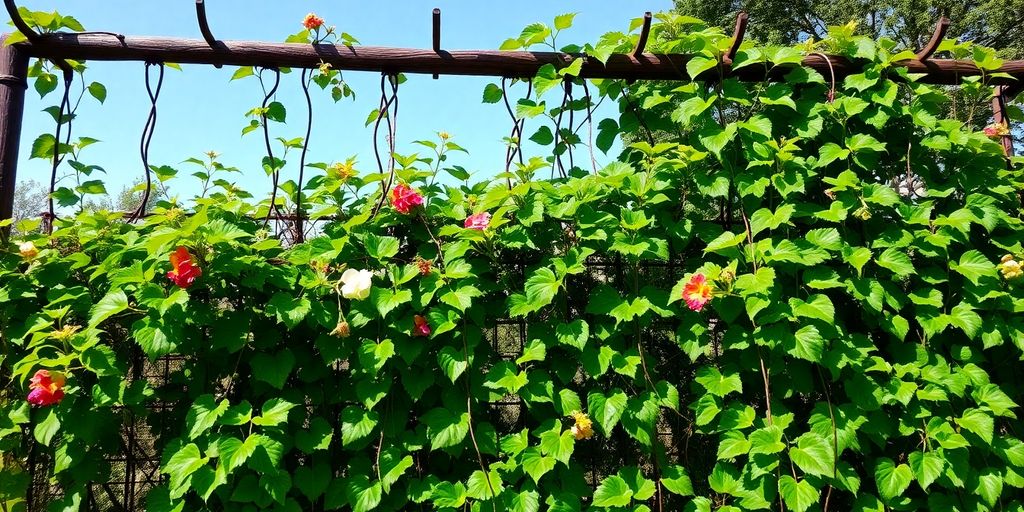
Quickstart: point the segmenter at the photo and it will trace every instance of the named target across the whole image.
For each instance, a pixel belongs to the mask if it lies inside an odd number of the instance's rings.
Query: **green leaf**
[[[608,396],[596,391],[592,391],[588,396],[588,413],[598,424],[601,428],[602,432],[606,437],[610,435],[612,430],[622,417],[627,405],[628,399],[625,393],[618,389],[613,389]]]
[[[436,450],[451,447],[462,443],[469,431],[469,418],[467,412],[457,415],[445,409],[435,408],[422,417],[422,421],[427,425],[427,436],[431,442],[431,450]]]
[[[311,309],[311,303],[306,297],[293,297],[289,292],[276,292],[268,302],[266,308],[267,314],[276,318],[278,322],[284,323],[290,329],[296,327],[304,319]]]
[[[275,426],[288,421],[288,412],[297,405],[280,398],[271,398],[264,403],[261,415],[253,418],[252,423],[259,426]]]
[[[981,316],[973,310],[975,309],[970,305],[965,303],[960,303],[952,308],[949,314],[950,324],[961,329],[971,339],[976,338],[983,326],[983,322]]]
[[[792,477],[788,475],[783,475],[778,482],[778,486],[779,492],[788,507],[796,512],[804,512],[819,501],[819,491],[809,482],[805,479],[798,482]]]
[[[116,314],[120,313],[128,308],[128,299],[124,291],[120,289],[110,291],[98,302],[90,309],[89,327],[96,327],[105,320]]]
[[[359,406],[348,406],[342,411],[341,416],[342,445],[347,448],[354,443],[367,439],[374,430],[379,420],[379,414],[374,411],[368,411]]]
[[[975,492],[987,503],[989,507],[994,507],[999,500],[1003,489],[1003,478],[1000,471],[990,467],[983,469],[977,477],[978,483]]]
[[[914,474],[922,489],[925,490],[937,479],[941,476],[946,466],[945,460],[939,455],[934,452],[915,452],[910,453],[908,458],[909,464]]]
[[[466,493],[469,498],[485,501],[500,495],[504,489],[500,473],[496,470],[492,469],[489,473],[485,473],[481,470],[477,470],[473,472],[467,481],[466,488]]]
[[[179,488],[186,481],[184,480],[207,463],[208,459],[203,457],[198,446],[194,443],[189,443],[181,448],[168,458],[166,463],[162,468],[162,472],[170,475],[170,485],[171,489]]]
[[[485,87],[483,94],[483,103],[492,104],[501,101],[503,94],[502,89],[497,85],[493,83],[488,83]]]
[[[982,277],[995,277],[996,273],[996,267],[983,254],[976,250],[969,250],[963,254],[958,262],[950,262],[950,269],[959,273],[976,285]]]
[[[832,446],[824,437],[814,432],[807,432],[798,438],[796,446],[790,449],[789,454],[793,462],[804,472],[811,475],[832,477],[835,459]]]
[[[570,323],[566,324],[559,324],[556,328],[556,338],[559,343],[574,347],[581,351],[584,350],[589,337],[589,326],[585,320],[581,319],[577,319]]]
[[[254,75],[253,67],[249,66],[244,66],[240,67],[235,71],[230,79],[231,81]]]
[[[560,427],[543,432],[540,437],[540,448],[545,455],[550,455],[567,466],[569,465],[569,460],[574,450],[575,442],[575,437],[569,429],[559,432]]]
[[[816,327],[812,325],[807,325],[796,331],[794,335],[794,347],[788,351],[792,356],[812,362],[819,362],[824,352],[824,347],[825,341]]]
[[[955,419],[955,422],[962,428],[976,435],[983,440],[986,444],[991,445],[993,439],[994,423],[993,418],[983,411],[979,409],[969,409],[965,411],[961,417]]]
[[[249,435],[244,442],[236,438],[232,437],[223,438],[218,445],[219,456],[221,461],[225,464],[226,471],[229,473],[243,464],[254,454],[259,444],[257,436]]]
[[[914,476],[910,467],[905,464],[900,464],[898,467],[890,458],[881,458],[877,463],[874,474],[877,487],[883,499],[889,501],[903,494],[909,486]]]
[[[51,408],[46,413],[46,417],[34,426],[33,435],[36,441],[46,446],[50,446],[51,441],[55,434],[59,431],[61,424],[55,410]]]
[[[345,490],[348,501],[352,508],[353,512],[368,512],[377,508],[381,501],[383,496],[383,490],[381,482],[375,482],[371,483],[369,479],[366,475],[356,475],[347,479],[345,485]]]
[[[624,507],[629,505],[632,500],[633,492],[622,477],[615,475],[611,475],[604,479],[596,490],[593,497],[593,505],[601,507]]]
[[[259,353],[252,357],[250,364],[252,371],[253,378],[258,381],[266,382],[276,389],[283,389],[284,386],[295,365],[295,358],[290,349],[285,349],[275,354]]]
[[[806,301],[795,298],[789,299],[789,304],[793,311],[793,314],[799,317],[811,318],[821,320],[827,323],[832,323],[835,319],[835,309],[831,300],[828,296],[821,294],[816,294],[808,297]]]
[[[216,403],[213,396],[208,393],[197,398],[189,410],[186,416],[186,427],[189,439],[192,440],[203,434],[213,426],[221,415],[227,410],[229,403],[226,399]]]
[[[694,492],[691,480],[686,471],[682,466],[673,465],[665,468],[662,473],[661,478],[662,485],[669,491],[675,494],[683,496],[692,496]]]
[[[719,397],[723,397],[733,392],[742,393],[742,384],[739,373],[726,368],[728,375],[722,373],[718,368],[711,366],[703,366],[697,369],[694,380],[706,389],[711,394]]]
[[[397,238],[389,236],[380,236],[370,233],[364,236],[363,241],[368,255],[382,263],[398,254],[400,245]]]
[[[469,363],[461,352],[447,345],[438,352],[438,362],[447,377],[454,383],[458,378],[468,368]]]
[[[521,464],[524,471],[533,479],[535,483],[538,483],[543,475],[552,470],[557,465],[557,460],[552,456],[543,456],[537,447],[530,447],[523,451],[521,457]]]
[[[562,14],[555,17],[553,26],[557,30],[566,30],[572,26],[573,20],[577,13],[565,13],[567,14]]]
[[[891,271],[902,278],[915,273],[913,264],[908,256],[897,249],[890,247],[881,253],[876,259],[878,265]]]
[[[98,82],[93,82],[88,86],[88,90],[91,95],[101,103],[104,103],[107,96],[107,91],[104,85]]]

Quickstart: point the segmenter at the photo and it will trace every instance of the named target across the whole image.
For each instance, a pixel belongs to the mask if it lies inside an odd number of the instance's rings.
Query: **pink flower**
[[[706,278],[703,274],[697,273],[692,276],[690,280],[684,287],[682,294],[682,298],[686,301],[687,307],[694,311],[701,311],[705,304],[710,301],[713,295],[712,287],[707,283]]]
[[[27,400],[30,404],[38,406],[47,406],[57,404],[63,399],[64,395],[63,388],[65,384],[65,378],[63,374],[59,372],[52,372],[40,368],[30,380],[30,392],[27,397]]]
[[[202,270],[193,263],[192,257],[188,252],[186,248],[179,246],[175,252],[170,255],[170,261],[173,269],[167,273],[167,277],[174,284],[182,288],[187,288],[192,285],[195,280],[202,275]]]
[[[426,337],[430,335],[432,331],[425,317],[418,315],[414,315],[414,326],[412,332],[412,336],[417,337]]]
[[[414,208],[423,204],[423,197],[415,190],[404,184],[397,184],[391,192],[391,202],[396,211],[403,214],[409,214]]]
[[[464,224],[465,228],[483,231],[486,230],[489,225],[491,218],[491,214],[487,212],[481,212],[467,217]]]

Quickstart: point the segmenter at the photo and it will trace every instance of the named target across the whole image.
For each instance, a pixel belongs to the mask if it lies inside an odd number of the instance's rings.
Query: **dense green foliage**
[[[753,38],[775,44],[789,44],[811,37],[818,40],[825,38],[828,26],[843,25],[852,21],[857,22],[861,33],[871,38],[890,37],[909,49],[921,49],[927,42],[935,29],[935,20],[944,14],[952,21],[947,37],[970,41],[997,49],[1005,57],[1021,58],[1024,54],[1024,0],[949,1],[945,0],[893,0],[875,1],[853,0],[809,0],[801,1],[771,0],[673,0],[679,13],[707,19],[725,28],[731,29],[738,11],[745,10],[753,19],[747,33]]]
[[[387,173],[356,171],[350,162],[309,164],[321,172],[303,185],[282,181],[278,204],[290,209],[300,188],[305,210],[322,219],[316,235],[296,245],[283,245],[262,220],[270,208],[226,181],[214,157],[195,160],[205,192],[190,205],[161,202],[152,216],[135,225],[110,212],[85,213],[59,222],[53,236],[32,236],[38,255],[12,244],[0,257],[0,372],[9,382],[0,398],[0,504],[17,509],[28,485],[24,470],[30,446],[52,457],[51,478],[64,495],[54,510],[78,510],[91,483],[108,480],[126,410],[144,419],[155,434],[167,482],[148,495],[148,510],[553,510],[1023,510],[1024,446],[1020,419],[1024,297],[1001,257],[1023,257],[1019,193],[1024,187],[1021,159],[1007,162],[998,143],[972,126],[941,118],[947,96],[891,64],[908,55],[846,29],[836,29],[821,49],[862,62],[865,71],[836,84],[800,65],[801,49],[746,46],[733,65],[788,69],[784,83],[659,83],[591,82],[597,96],[619,102],[620,116],[597,123],[595,146],[606,150],[618,134],[635,138],[617,161],[598,170],[567,166],[567,178],[540,179],[588,138],[555,123],[569,109],[582,119],[589,100],[560,101],[563,79],[580,84],[578,63],[540,71],[530,100],[514,101],[518,115],[534,124],[529,138],[552,149],[551,158],[533,157],[492,179],[472,184],[467,170],[447,163],[461,149],[447,134],[419,143],[426,153],[395,155],[397,181],[422,192],[425,203],[406,214],[387,202],[374,214]],[[694,53],[685,71],[692,77],[718,64],[729,38],[693,19],[661,14],[649,45],[653,51]],[[42,367],[67,374],[66,396],[55,406],[29,407],[27,379]],[[503,47],[555,46],[553,34],[572,25],[568,15],[549,26],[533,25]],[[523,347],[509,357],[492,341],[499,320],[525,320]],[[185,247],[203,275],[179,288],[165,278],[177,247]],[[637,36],[614,32],[583,48],[596,59],[632,49]],[[700,312],[687,307],[682,289],[697,274],[715,285],[710,301]],[[284,104],[253,109],[251,131],[285,119]],[[522,403],[519,418],[503,422],[487,412],[495,401]],[[989,50],[950,45],[989,70],[1000,64]],[[325,68],[311,79],[326,90],[348,90],[336,72]],[[373,271],[367,298],[345,277],[353,268]],[[985,80],[967,80],[963,95],[986,98]],[[491,213],[486,229],[463,228],[469,214]],[[284,158],[266,157],[262,167],[270,174],[287,169]],[[502,88],[491,84],[483,94],[486,104],[503,101]],[[144,378],[159,364],[170,365],[167,382]],[[648,130],[675,135],[669,141],[648,142]],[[619,262],[618,271],[595,270],[596,262]],[[163,167],[158,177],[172,184],[177,170]],[[633,456],[609,458],[608,445]],[[671,342],[653,351],[654,338]]]

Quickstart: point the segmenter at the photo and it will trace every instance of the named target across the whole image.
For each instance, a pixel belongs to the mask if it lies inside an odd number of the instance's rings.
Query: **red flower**
[[[324,19],[318,16],[314,13],[310,13],[305,16],[302,24],[305,28],[311,30],[315,30],[321,27],[324,23]]]
[[[195,280],[202,275],[202,270],[194,264],[192,257],[185,247],[179,246],[175,252],[170,255],[170,261],[173,269],[167,273],[168,279],[174,284],[182,288],[187,288],[192,285]]]
[[[39,369],[30,380],[30,391],[26,399],[30,404],[40,406],[47,406],[59,403],[63,399],[64,395],[63,388],[65,384],[65,378],[63,374],[59,372],[50,372],[44,369]]]
[[[409,214],[413,208],[423,204],[423,196],[408,186],[403,184],[397,184],[391,192],[391,202],[396,211],[403,214]]]
[[[687,307],[695,311],[701,311],[705,304],[710,301],[713,295],[712,287],[707,283],[706,278],[703,274],[697,273],[692,276],[690,280],[684,287],[682,294],[682,298],[686,301]]]
[[[487,229],[491,219],[491,214],[487,212],[483,212],[469,216],[465,221],[464,227],[470,229],[478,230],[482,231]]]
[[[414,327],[412,331],[412,336],[417,337],[426,337],[430,335],[432,331],[425,317],[418,315],[414,315]]]

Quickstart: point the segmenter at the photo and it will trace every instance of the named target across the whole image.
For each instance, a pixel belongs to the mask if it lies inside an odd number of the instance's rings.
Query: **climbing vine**
[[[871,41],[850,25],[833,29],[828,40],[773,48],[746,41],[732,59],[732,70],[758,66],[785,78],[776,82],[583,80],[582,56],[559,68],[547,65],[524,88],[506,80],[486,86],[482,102],[509,111],[512,127],[502,174],[480,181],[454,134],[414,142],[420,153],[405,152],[395,130],[399,75],[383,75],[380,106],[366,121],[387,130],[388,154],[362,170],[355,157],[307,164],[305,137],[271,146],[270,123],[286,123],[286,107],[273,96],[287,70],[241,68],[234,78],[256,77],[264,86],[243,133],[262,130],[268,153],[257,163],[275,183],[272,199],[259,201],[227,179],[215,153],[194,159],[203,193],[187,203],[162,200],[134,224],[122,212],[86,211],[56,219],[53,234],[25,234],[0,253],[0,377],[0,507],[25,508],[30,460],[48,460],[43,478],[60,491],[53,510],[84,508],[94,485],[111,479],[127,411],[144,419],[154,436],[164,482],[146,495],[146,510],[632,510],[1023,510],[1024,452],[1020,415],[1024,293],[1021,288],[1023,160],[1005,157],[998,141],[1006,127],[988,123],[989,74],[956,87],[933,85],[893,64],[914,55],[889,40]],[[661,13],[650,31],[649,51],[692,54],[681,73],[693,78],[722,64],[731,38],[693,18]],[[600,60],[635,49],[639,22],[590,44],[559,46],[574,17],[529,26],[502,49],[548,47]],[[850,58],[864,71],[838,80],[799,65],[815,52]],[[314,83],[338,100],[354,93],[327,64],[299,76],[306,95]],[[359,43],[312,14],[291,42]],[[1001,64],[990,50],[947,40],[939,49],[993,71]],[[299,219],[297,237],[275,236],[267,224],[289,210]],[[41,136],[33,157],[72,156],[87,144],[46,144]],[[88,188],[54,192],[64,207],[75,206]],[[618,106],[617,116],[593,120],[601,101]],[[618,141],[623,149],[609,165],[596,164]],[[303,166],[289,169],[283,155],[298,149]],[[178,172],[163,165],[156,176],[172,186]],[[168,377],[155,382],[145,371],[165,363]],[[314,231],[302,230],[303,217],[319,222]],[[531,156],[525,138],[544,148]]]

